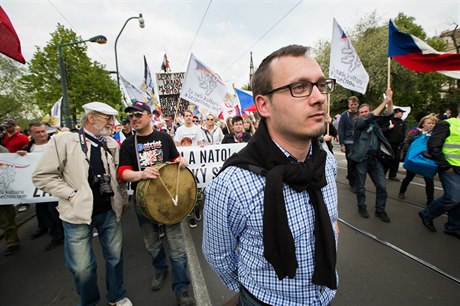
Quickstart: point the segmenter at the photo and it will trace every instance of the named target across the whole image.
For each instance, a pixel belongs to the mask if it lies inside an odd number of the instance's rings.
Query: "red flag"
[[[165,72],[170,72],[171,69],[170,68],[166,53],[164,55],[163,61],[161,67],[161,69]]]
[[[10,20],[0,5],[0,53],[1,53],[23,64],[26,62],[21,52],[20,41],[12,24]]]

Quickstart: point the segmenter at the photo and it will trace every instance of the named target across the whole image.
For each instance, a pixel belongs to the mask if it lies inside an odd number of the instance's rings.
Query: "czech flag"
[[[243,90],[236,88],[234,88],[235,92],[236,93],[241,106],[241,110],[244,112],[257,112],[257,109],[254,103],[252,92]]]
[[[389,37],[388,56],[393,58],[405,67],[411,70],[419,72],[438,72],[454,78],[460,79],[460,54],[441,53],[435,50],[422,40],[412,35],[405,33],[399,31],[390,19],[389,24]]]

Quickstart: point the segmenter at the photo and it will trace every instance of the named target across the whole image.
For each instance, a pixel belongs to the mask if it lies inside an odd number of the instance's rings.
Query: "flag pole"
[[[176,108],[173,124],[173,128],[171,130],[170,134],[174,139],[174,125],[178,124],[177,123],[177,119],[179,111],[180,101],[180,97],[179,95],[178,100],[176,104]]]
[[[390,89],[391,87],[391,57],[388,57],[387,72],[387,89]]]
[[[327,117],[328,115],[330,119],[331,118],[330,115],[330,93],[327,93]],[[327,121],[326,124],[327,122],[326,127],[326,134],[329,135],[329,124]]]

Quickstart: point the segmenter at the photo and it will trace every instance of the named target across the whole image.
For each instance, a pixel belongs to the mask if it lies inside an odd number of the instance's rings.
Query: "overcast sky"
[[[146,55],[151,72],[159,72],[164,52],[168,55],[173,72],[185,71],[191,52],[217,73],[230,85],[234,83],[237,88],[248,82],[249,70],[249,51],[253,51],[253,60],[256,67],[264,57],[280,47],[293,43],[312,46],[320,39],[330,40],[332,33],[332,21],[334,16],[346,32],[350,29],[363,17],[375,11],[384,22],[402,12],[409,16],[415,17],[416,23],[420,24],[429,36],[438,35],[444,30],[454,28],[453,24],[460,24],[460,0],[416,1],[354,1],[338,0],[332,1],[292,0],[213,0],[150,1],[86,0],[2,0],[0,4],[9,16],[22,43],[22,52],[27,62],[32,58],[36,46],[43,48],[50,39],[50,33],[55,31],[58,22],[73,30],[84,39],[101,34],[108,38],[107,44],[101,45],[88,43],[89,56],[105,65],[108,70],[115,70],[114,42],[126,20],[142,13],[145,20],[145,28],[141,29],[136,19],[129,21],[118,41],[117,51],[120,74],[135,85],[139,86],[143,78],[143,55]]]

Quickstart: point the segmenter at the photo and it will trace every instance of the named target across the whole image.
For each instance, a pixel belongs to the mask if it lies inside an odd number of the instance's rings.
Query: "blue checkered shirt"
[[[298,266],[294,279],[286,278],[279,280],[272,265],[263,256],[263,205],[264,199],[265,177],[237,167],[231,166],[224,170],[205,190],[203,252],[207,261],[229,289],[237,292],[240,284],[247,288],[254,296],[265,303],[272,305],[328,305],[335,295],[336,291],[323,286],[315,285],[311,281],[314,270],[314,211],[307,191],[298,192],[285,184],[283,189],[289,226],[294,237]],[[327,206],[337,242],[337,235],[335,225],[338,217],[336,180],[337,166],[334,156],[327,149],[326,173],[327,185],[322,190],[324,201]],[[284,154],[291,158],[289,153],[282,148]]]

